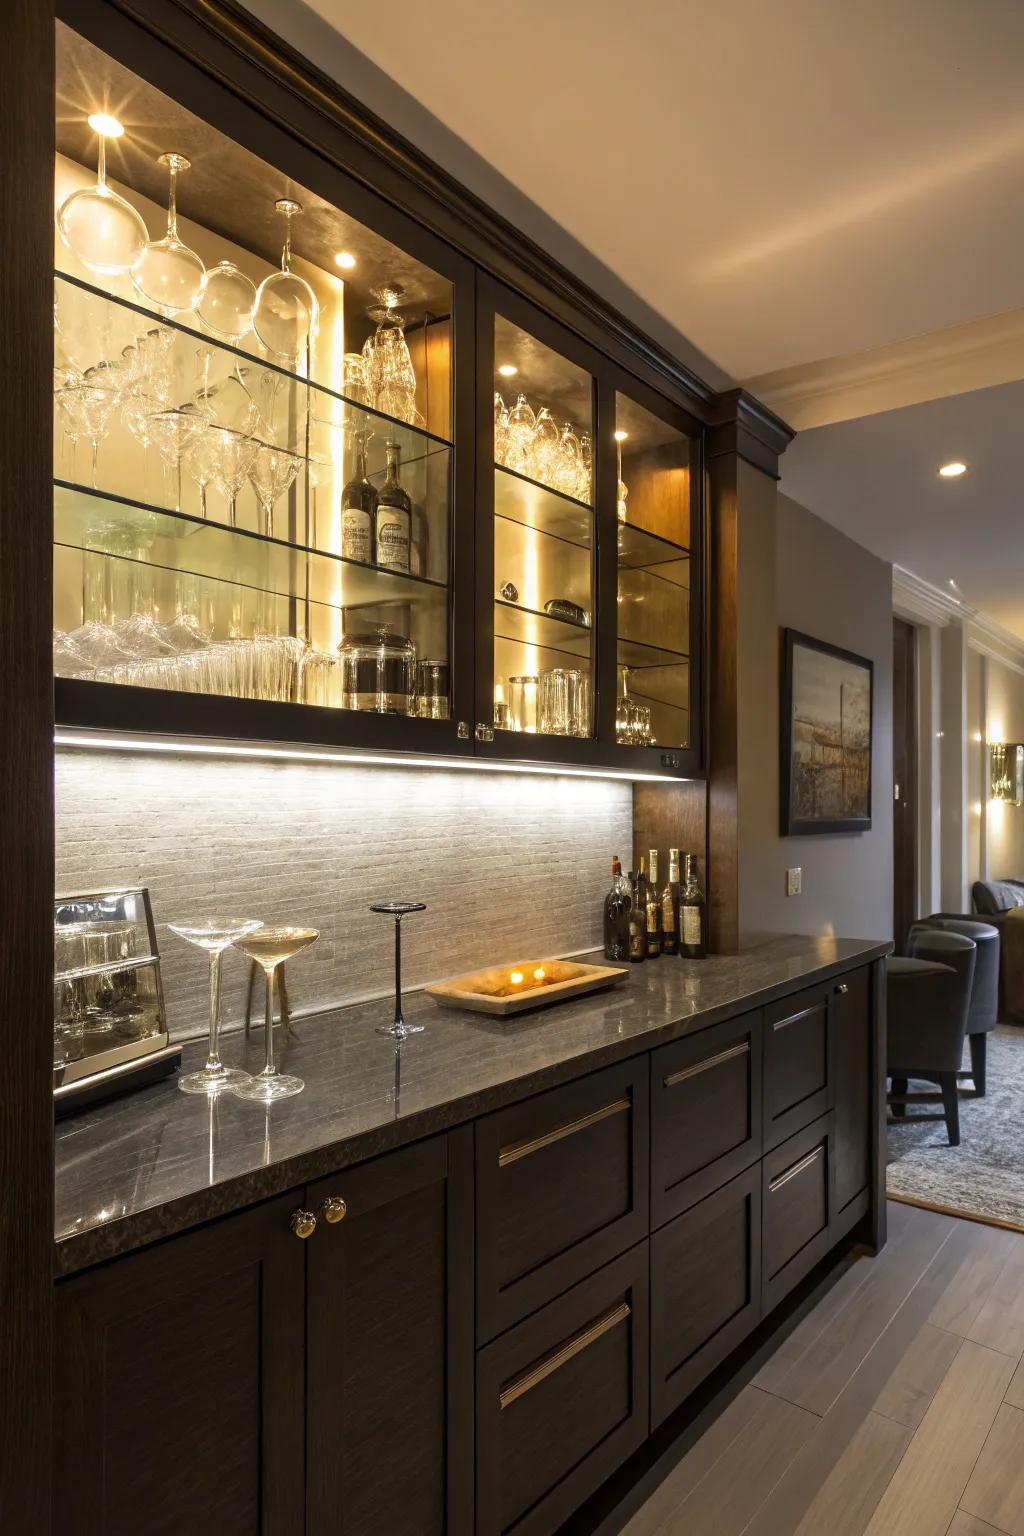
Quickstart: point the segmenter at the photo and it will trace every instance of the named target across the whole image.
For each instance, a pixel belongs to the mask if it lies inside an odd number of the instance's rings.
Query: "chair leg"
[[[940,1075],[940,1085],[948,1136],[949,1146],[960,1146],[959,1105],[957,1085],[957,1077],[955,1072],[945,1072]]]
[[[979,1097],[986,1095],[986,1076],[987,1032],[969,1035],[970,1056],[975,1095]]]
[[[894,1096],[907,1093],[908,1088],[908,1079],[902,1078],[892,1078],[892,1093]],[[901,1117],[906,1116],[906,1107],[905,1103],[893,1103],[891,1107],[894,1116]]]

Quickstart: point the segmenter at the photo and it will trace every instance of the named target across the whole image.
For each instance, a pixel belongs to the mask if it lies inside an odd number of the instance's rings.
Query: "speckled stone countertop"
[[[668,957],[630,969],[625,981],[609,990],[504,1020],[439,1007],[422,992],[406,996],[405,1015],[427,1027],[396,1051],[393,1041],[375,1034],[373,1025],[390,1020],[393,1002],[374,1002],[299,1021],[295,1038],[279,1046],[278,1062],[307,1083],[302,1094],[267,1107],[225,1095],[211,1100],[179,1092],[174,1078],[62,1121],[56,1126],[56,1274],[70,1273],[398,1146],[702,1028],[809,982],[877,958],[891,947],[884,943],[778,935],[735,954],[694,962]],[[239,1035],[224,1038],[225,1062],[259,1070],[264,1048],[261,1030],[248,1043]],[[202,1065],[206,1047],[187,1046],[184,1067]]]

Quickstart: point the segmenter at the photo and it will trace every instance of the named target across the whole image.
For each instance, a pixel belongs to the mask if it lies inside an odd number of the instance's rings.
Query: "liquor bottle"
[[[641,857],[638,871],[630,876],[632,897],[629,918],[629,958],[632,963],[639,963],[645,961],[647,952],[646,935],[646,882],[644,874],[644,861]]]
[[[679,952],[681,957],[699,959],[706,957],[706,903],[698,880],[696,856],[686,853],[685,858],[684,881],[680,898],[680,939]]]
[[[412,510],[410,498],[400,483],[400,445],[390,442],[386,444],[387,466],[386,478],[378,494],[375,525],[375,562],[382,568],[406,574],[410,573],[411,561]]]
[[[679,951],[679,904],[680,882],[679,848],[670,848],[669,853],[669,875],[667,883],[662,894],[662,953],[676,955]]]
[[[623,874],[619,858],[615,857],[612,862],[612,886],[604,900],[604,954],[607,959],[615,961],[627,960],[629,956],[631,894],[628,883]]]
[[[369,563],[374,559],[374,517],[378,499],[376,490],[367,476],[366,445],[367,435],[360,432],[357,436],[357,457],[354,477],[345,484],[342,495],[341,530],[341,552],[344,558]]]
[[[659,958],[662,950],[662,910],[661,897],[658,887],[658,851],[652,848],[649,852],[650,866],[650,876],[647,887],[646,900],[646,941],[647,959]]]

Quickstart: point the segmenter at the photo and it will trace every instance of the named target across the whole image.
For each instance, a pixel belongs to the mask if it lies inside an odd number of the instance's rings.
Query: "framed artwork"
[[[787,628],[783,632],[783,668],[781,702],[781,832],[782,836],[869,830],[871,826],[871,778],[873,731],[873,661]]]

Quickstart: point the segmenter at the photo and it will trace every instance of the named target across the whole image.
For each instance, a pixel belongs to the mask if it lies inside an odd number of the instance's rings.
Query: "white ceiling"
[[[734,379],[743,379],[1024,305],[1024,3],[1020,0],[784,0],[508,0],[501,5],[473,0],[391,0],[385,5],[312,0],[312,9],[564,228]],[[298,40],[293,8],[250,0],[254,9]]]

